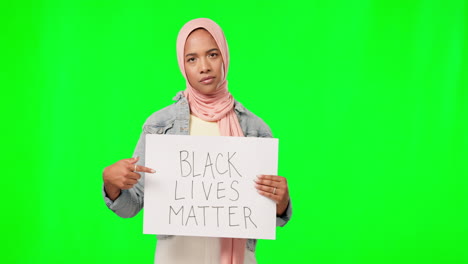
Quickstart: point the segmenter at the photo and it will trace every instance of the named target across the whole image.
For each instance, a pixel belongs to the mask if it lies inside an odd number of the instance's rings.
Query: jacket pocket
[[[170,122],[168,123],[163,124],[145,125],[144,127],[144,131],[149,134],[167,134],[169,130],[173,128],[174,124],[174,122]]]
[[[245,133],[245,137],[258,137],[258,131],[254,130],[249,130]]]

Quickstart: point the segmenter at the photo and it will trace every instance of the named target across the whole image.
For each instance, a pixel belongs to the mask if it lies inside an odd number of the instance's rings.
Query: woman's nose
[[[209,61],[205,58],[200,60],[200,73],[206,73],[210,71],[211,71],[211,65]]]

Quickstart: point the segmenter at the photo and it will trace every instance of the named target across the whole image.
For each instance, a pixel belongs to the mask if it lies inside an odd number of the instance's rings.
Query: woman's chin
[[[194,87],[197,91],[204,95],[211,95],[215,94],[216,90],[217,90],[216,87],[196,87],[196,88]]]

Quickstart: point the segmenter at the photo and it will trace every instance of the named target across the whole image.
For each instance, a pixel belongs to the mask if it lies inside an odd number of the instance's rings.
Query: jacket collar
[[[239,113],[242,113],[246,111],[245,107],[240,103],[238,101],[234,100],[234,110]],[[186,100],[185,96],[184,95],[184,91],[179,91],[173,99],[174,101],[179,102],[181,100]]]

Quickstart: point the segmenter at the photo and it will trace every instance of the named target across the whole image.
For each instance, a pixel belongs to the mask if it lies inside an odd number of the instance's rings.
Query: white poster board
[[[276,215],[276,205],[272,200],[260,195],[255,187],[254,180],[258,174],[266,174],[277,175],[278,159],[278,139],[268,138],[240,137],[223,137],[164,135],[147,134],[146,139],[145,166],[155,169],[156,174],[145,174],[144,219],[144,234],[151,234],[222,237],[268,239],[275,239]]]

